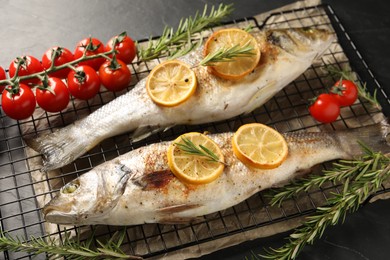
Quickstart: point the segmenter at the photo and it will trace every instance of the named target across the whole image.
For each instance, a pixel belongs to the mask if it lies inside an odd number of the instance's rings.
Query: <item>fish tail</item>
[[[37,137],[37,138],[25,140],[27,145],[33,149],[41,154],[43,158],[43,166],[42,171],[47,171],[59,168],[66,165],[70,163],[80,156],[87,152],[89,146],[85,141],[87,138],[82,137],[80,134],[71,134],[74,132],[66,127],[49,134],[43,134]]]
[[[387,120],[383,120],[382,122],[375,124],[344,131],[340,133],[339,137],[339,141],[344,150],[349,156],[351,159],[357,155],[361,155],[363,151],[362,146],[363,145],[374,151],[382,152],[384,154],[390,153],[390,126]]]

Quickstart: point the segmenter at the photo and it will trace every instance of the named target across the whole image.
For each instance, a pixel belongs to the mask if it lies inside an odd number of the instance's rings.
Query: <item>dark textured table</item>
[[[143,39],[153,35],[160,35],[165,24],[175,26],[181,17],[193,15],[195,10],[201,10],[206,2],[211,5],[222,2],[235,4],[235,11],[231,19],[247,17],[284,5],[294,1],[271,1],[249,0],[213,1],[209,0],[199,1],[170,0],[96,1],[91,0],[83,1],[71,0],[19,1],[1,1],[1,17],[2,25],[0,29],[0,65],[7,67],[12,59],[17,56],[29,54],[40,58],[43,52],[51,46],[56,45],[64,46],[73,50],[73,46],[81,39],[89,35],[105,40],[116,34],[125,31],[135,39]],[[390,200],[374,202],[365,206],[356,213],[348,216],[344,224],[329,228],[320,240],[316,241],[315,245],[306,247],[298,259],[373,259],[377,260],[390,258]],[[373,0],[369,1],[359,0],[353,1],[341,0],[323,1],[331,5],[360,52],[380,84],[390,93],[389,81],[390,57],[390,4],[384,0]],[[289,233],[285,233],[262,239],[246,242],[240,245],[216,252],[200,259],[243,259],[247,257],[251,260],[251,252],[257,253],[261,252],[261,248],[270,246],[277,247],[283,245],[284,239]]]

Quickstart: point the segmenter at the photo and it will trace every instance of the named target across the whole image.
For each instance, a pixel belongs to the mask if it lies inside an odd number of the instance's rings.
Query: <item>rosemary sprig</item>
[[[279,203],[286,198],[297,195],[302,191],[314,186],[320,186],[327,180],[337,180],[344,179],[341,193],[332,193],[333,197],[327,200],[327,205],[322,207],[318,207],[313,215],[308,217],[302,227],[298,228],[290,235],[289,240],[285,245],[279,248],[266,250],[267,255],[260,255],[264,258],[269,259],[295,259],[306,244],[312,244],[316,238],[321,237],[327,227],[344,221],[347,213],[354,212],[374,193],[379,189],[384,181],[390,177],[390,159],[389,154],[385,155],[379,152],[375,152],[364,146],[362,146],[366,154],[359,160],[344,161],[340,163],[335,164],[333,169],[325,173],[324,181],[321,180],[322,176],[304,180],[301,184],[294,184],[288,188],[288,192],[276,196],[280,196],[273,203]],[[303,182],[304,188],[299,187]],[[335,174],[335,177],[330,176]]]
[[[219,159],[219,158],[216,154],[206,147],[200,144],[197,146],[190,140],[188,138],[182,137],[182,139],[183,143],[175,143],[181,150],[188,154],[201,156],[207,158],[211,161],[220,163],[226,165],[226,163]]]
[[[242,46],[238,45],[233,46],[229,48],[221,49],[213,53],[209,53],[199,64],[203,66],[212,66],[216,64],[214,63],[221,62],[227,62],[231,61],[236,57],[245,57],[250,56],[255,54],[251,51],[254,51],[254,47],[248,44]]]
[[[233,12],[233,4],[228,5],[220,4],[216,10],[214,6],[212,6],[209,14],[207,14],[208,8],[205,6],[202,14],[196,13],[193,19],[191,16],[185,19],[181,19],[175,32],[173,27],[165,27],[161,36],[158,40],[154,41],[151,37],[146,48],[138,48],[138,61],[145,61],[149,60],[165,55],[178,57],[184,55],[193,49],[197,45],[192,40],[193,35],[207,28],[216,25]]]
[[[367,154],[372,156],[372,158],[366,156],[361,160],[356,161],[344,160],[339,160],[339,162],[333,163],[334,168],[330,170],[324,170],[322,175],[314,175],[304,178],[298,180],[293,182],[289,185],[282,188],[269,190],[269,193],[265,196],[271,197],[270,205],[276,205],[280,206],[282,202],[298,195],[302,192],[306,192],[314,188],[318,188],[322,186],[327,182],[331,182],[335,185],[339,184],[342,180],[358,178],[359,177],[355,174],[361,170],[359,169],[369,168],[374,163],[377,158],[370,149],[363,144],[361,144],[362,148]]]
[[[81,241],[79,236],[74,240],[70,239],[68,231],[65,233],[65,237],[62,245],[58,245],[55,240],[51,238],[45,239],[41,237],[36,237],[32,236],[29,241],[18,238],[19,237],[14,238],[0,231],[0,251],[8,250],[16,252],[26,252],[35,255],[46,253],[50,259],[55,258],[66,257],[66,259],[126,259],[141,260],[143,257],[125,254],[120,248],[123,242],[125,235],[125,231],[115,233],[109,241],[105,244],[98,240],[97,241],[93,235],[87,241]],[[93,247],[94,241],[99,246]]]
[[[377,90],[375,89],[373,94],[370,93],[367,89],[366,82],[362,84],[353,77],[352,71],[348,71],[344,69],[337,68],[336,66],[328,65],[327,65],[325,69],[330,73],[330,75],[353,81],[356,85],[358,89],[358,93],[361,98],[368,101],[370,103],[380,110],[381,110],[381,106],[376,96],[377,96]]]

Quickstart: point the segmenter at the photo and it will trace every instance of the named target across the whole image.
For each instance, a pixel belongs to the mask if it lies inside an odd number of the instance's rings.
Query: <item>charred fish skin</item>
[[[44,207],[43,211],[46,221],[61,224],[78,224],[132,225],[148,223],[179,223],[188,222],[198,217],[228,208],[239,203],[260,191],[268,188],[281,186],[298,177],[297,173],[311,168],[315,165],[327,161],[337,159],[350,159],[361,154],[362,150],[358,142],[362,142],[376,150],[386,153],[390,151],[389,134],[390,129],[388,124],[377,124],[372,126],[333,132],[317,132],[313,133],[301,132],[284,133],[288,145],[289,155],[279,168],[268,170],[262,170],[250,168],[241,163],[233,154],[231,144],[232,133],[215,134],[210,136],[221,148],[224,154],[225,162],[229,165],[218,179],[208,184],[202,185],[188,185],[181,182],[172,174],[167,165],[166,152],[169,142],[158,143],[139,148],[96,167],[73,181],[79,184],[72,192],[64,192],[65,188],[50,202]],[[128,177],[125,182],[118,182],[118,169],[124,169]],[[100,191],[105,187],[111,187],[110,191]],[[97,180],[90,186],[88,180]]]
[[[43,170],[51,170],[67,165],[107,138],[127,132],[132,132],[132,138],[137,141],[157,131],[165,129],[175,125],[188,124],[198,124],[219,121],[250,112],[262,105],[307,69],[316,57],[324,52],[334,40],[334,35],[324,30],[314,29],[307,31],[299,29],[272,30],[256,32],[254,35],[261,49],[261,59],[259,65],[252,73],[240,80],[230,81],[211,75],[206,67],[198,66],[194,68],[198,82],[197,90],[191,98],[181,105],[171,108],[166,108],[156,105],[148,96],[145,85],[146,79],[142,80],[130,91],[103,106],[85,118],[52,133],[40,136],[34,139],[26,140],[27,144],[42,155],[44,164]],[[181,60],[191,65],[198,64],[203,57],[201,48],[181,57]]]

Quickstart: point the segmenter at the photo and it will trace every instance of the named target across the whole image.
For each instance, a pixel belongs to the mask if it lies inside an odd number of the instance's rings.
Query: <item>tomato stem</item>
[[[16,69],[15,74],[11,79],[8,79],[0,80],[0,85],[11,85],[13,88],[14,86],[18,88],[19,86],[18,82],[29,79],[35,78],[39,78],[47,74],[66,68],[70,68],[74,70],[76,70],[77,69],[73,66],[80,62],[94,59],[104,57],[102,58],[106,58],[110,55],[114,54],[117,50],[113,49],[112,50],[88,56],[86,56],[86,52],[84,52],[84,55],[78,59],[72,61],[55,67],[52,56],[52,66],[48,69],[41,72],[34,73],[29,75],[22,76],[18,76],[18,75],[20,68],[23,64],[23,58],[17,57],[18,61]]]
[[[18,76],[21,66],[26,62],[23,59],[23,58],[18,57],[16,58],[17,60],[17,65],[14,76],[9,80],[13,81],[15,80],[19,77]]]
[[[51,58],[51,67],[50,65],[49,69],[53,69],[55,67],[54,63],[56,58],[60,56],[63,51],[63,48],[59,47],[55,48],[52,49]]]
[[[71,64],[67,64],[67,66],[65,67],[67,67],[76,72],[77,72],[77,68]]]
[[[108,66],[111,70],[117,70],[121,68],[122,67],[118,62],[116,58],[116,57],[115,53],[114,53],[110,63]]]
[[[112,58],[107,55],[102,55],[102,57],[106,58],[106,59],[111,61],[114,59]],[[114,54],[115,56],[115,51]]]
[[[123,32],[116,37],[113,44],[113,48],[120,43],[123,42],[123,41],[127,35],[126,31]]]
[[[38,85],[37,88],[39,89],[48,91],[55,96],[56,96],[56,94],[50,86],[48,76],[49,75],[45,74],[42,76],[38,76],[40,79],[42,83],[43,84]]]

